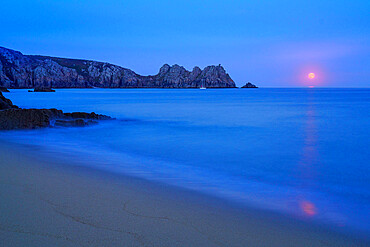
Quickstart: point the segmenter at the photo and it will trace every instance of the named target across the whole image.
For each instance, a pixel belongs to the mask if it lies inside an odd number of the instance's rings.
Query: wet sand
[[[268,212],[239,207],[226,201],[197,193],[153,182],[91,169],[38,159],[37,152],[27,152],[12,145],[0,145],[0,246],[137,246],[257,246],[370,246],[364,239],[356,239],[351,235],[333,231],[298,220]]]

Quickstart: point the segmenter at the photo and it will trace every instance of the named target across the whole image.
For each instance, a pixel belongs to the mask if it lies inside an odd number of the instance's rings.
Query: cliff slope
[[[215,66],[208,66],[202,70],[197,66],[191,71],[186,70],[183,66],[175,65],[171,66],[166,64],[161,67],[158,74],[150,76],[142,76],[129,69],[108,63],[87,60],[73,59],[31,55],[24,55],[20,52],[2,47],[0,47],[0,86],[11,88],[27,88],[44,87],[67,88],[87,88],[91,87],[112,88],[197,88],[202,86],[210,88],[231,88],[236,87],[234,82],[221,65]]]

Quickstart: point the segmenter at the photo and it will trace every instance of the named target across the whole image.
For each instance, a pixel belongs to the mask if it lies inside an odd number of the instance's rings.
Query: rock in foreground
[[[259,88],[257,86],[249,82],[247,83],[243,86],[241,87],[244,88]]]
[[[86,113],[86,118],[76,118],[72,117],[70,113],[64,113],[60,110],[52,109],[8,109],[0,111],[0,130],[27,129],[34,129],[54,126],[71,127],[81,127],[98,123],[93,119],[98,120],[104,120],[113,119],[107,116],[91,113],[90,114]]]
[[[64,113],[65,116],[74,119],[81,119],[98,120],[111,120],[112,118],[108,116],[104,115],[97,114],[93,112],[92,113],[78,112],[75,112],[71,113]]]
[[[81,127],[97,123],[96,119],[97,120],[108,120],[112,119],[111,117],[94,113],[85,113],[81,112],[67,113],[63,113],[63,111],[55,109],[21,109],[14,105],[13,105],[11,101],[3,96],[0,91],[0,130],[27,129],[32,129],[55,126],[72,127]]]
[[[97,124],[97,122],[93,120],[77,119],[68,120],[62,119],[58,119],[54,122],[53,126],[62,127],[83,127],[88,125]]]

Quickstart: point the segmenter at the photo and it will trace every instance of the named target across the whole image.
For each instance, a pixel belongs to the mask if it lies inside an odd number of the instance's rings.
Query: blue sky
[[[64,0],[24,1],[18,0],[4,0],[0,6],[1,16],[0,45],[21,51],[25,54],[35,54],[90,59],[109,62],[129,68],[140,74],[156,74],[161,66],[165,63],[182,65],[189,70],[196,66],[204,67],[211,64],[222,64],[239,86],[249,81],[264,87],[290,87],[311,85],[330,87],[370,87],[370,0],[341,1],[313,0],[278,1],[268,0],[251,1],[233,0],[172,1],[126,0],[94,0],[86,1]],[[308,81],[307,76],[308,72],[315,72],[316,80]]]

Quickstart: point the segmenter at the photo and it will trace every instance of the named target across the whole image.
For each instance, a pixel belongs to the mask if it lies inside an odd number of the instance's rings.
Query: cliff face
[[[157,75],[149,76],[142,76],[129,69],[107,63],[85,60],[71,59],[41,56],[34,56],[24,55],[20,52],[5,48],[0,47],[0,86],[11,88],[27,88],[44,87],[67,88],[84,88],[91,87],[114,88],[196,88],[202,86],[216,88],[223,87],[230,88],[235,87],[235,83],[226,72],[222,66],[209,66],[202,70],[197,66],[190,72],[183,67],[178,65],[169,66],[168,64],[163,65]]]

